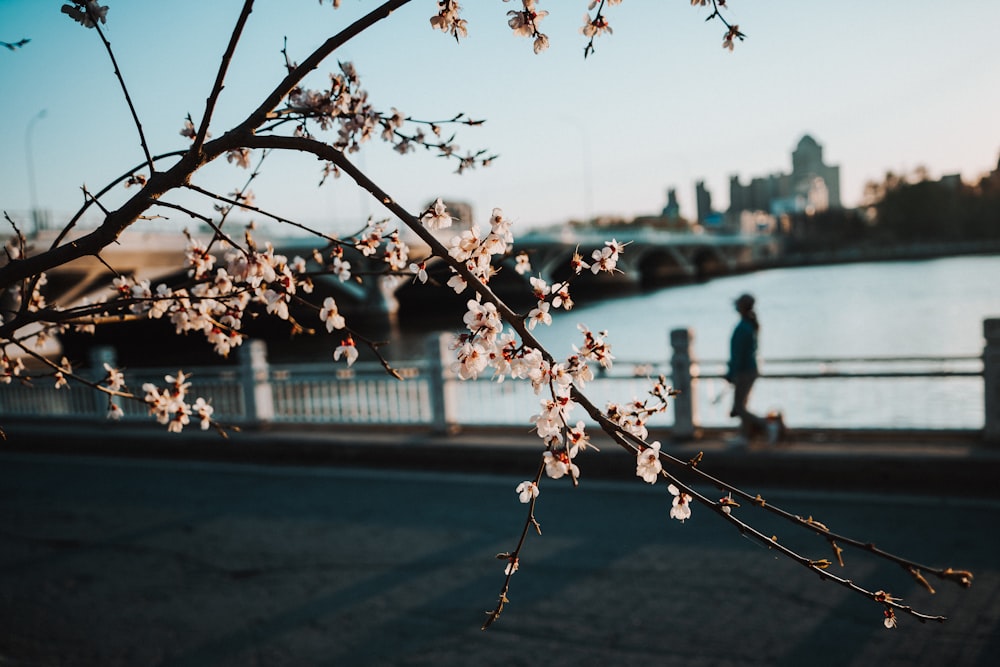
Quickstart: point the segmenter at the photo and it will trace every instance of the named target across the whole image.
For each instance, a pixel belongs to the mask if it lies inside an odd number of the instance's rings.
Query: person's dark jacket
[[[754,375],[758,374],[757,359],[757,330],[752,321],[745,317],[737,325],[732,333],[729,365],[726,377],[732,382],[738,375]]]

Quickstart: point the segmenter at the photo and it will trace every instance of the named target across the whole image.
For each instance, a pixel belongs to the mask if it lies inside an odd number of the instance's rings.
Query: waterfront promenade
[[[898,568],[848,550],[846,559],[858,584],[885,589],[917,607],[950,617],[948,623],[922,625],[905,616],[893,632],[882,627],[880,607],[829,584],[749,541],[698,506],[685,524],[668,519],[669,497],[662,483],[651,487],[634,478],[634,459],[608,446],[582,460],[581,488],[545,479],[536,513],[544,535],[530,536],[503,615],[488,633],[478,629],[503,584],[503,563],[493,556],[514,547],[525,516],[513,488],[536,469],[539,451],[534,436],[467,432],[453,436],[291,430],[235,434],[229,441],[192,432],[180,438],[147,430],[123,431],[114,439],[104,430],[5,426],[9,437],[0,454],[0,664],[41,666],[414,665],[917,665],[994,666],[1000,659],[1000,572],[996,559],[1000,494],[995,483],[1000,453],[966,437],[823,441],[817,433],[776,449],[727,450],[713,437],[672,448],[678,455],[704,449],[704,469],[736,480],[788,509],[927,564],[972,569],[977,578],[969,591],[936,580],[937,595],[929,596]],[[765,529],[821,558],[831,556],[822,541],[767,524]]]

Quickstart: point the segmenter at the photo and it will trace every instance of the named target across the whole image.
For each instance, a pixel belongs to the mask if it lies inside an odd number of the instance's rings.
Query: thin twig
[[[218,70],[215,82],[206,102],[206,107],[194,141],[190,149],[192,153],[196,154],[200,152],[204,143],[215,107],[224,85],[225,77],[237,45],[253,8],[253,0],[245,0],[243,7],[235,25]]]
[[[111,46],[110,42],[105,36],[101,29],[96,16],[91,15],[97,34],[100,36],[114,68],[114,73],[120,84],[128,107],[130,111],[138,133],[140,141],[145,157],[147,166],[151,174],[154,172],[154,162],[145,137],[141,122],[132,100]],[[83,5],[86,12],[90,13],[90,3]]]
[[[306,225],[270,212],[257,206],[244,203],[232,198],[220,195],[190,183],[186,183],[184,187],[231,206],[241,208],[261,214],[277,222],[291,226],[308,232],[331,243],[336,244],[342,243],[340,239],[326,234]]]

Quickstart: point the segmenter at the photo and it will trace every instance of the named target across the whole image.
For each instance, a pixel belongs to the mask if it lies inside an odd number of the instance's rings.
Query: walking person
[[[738,435],[727,442],[734,446],[746,446],[756,433],[766,433],[769,444],[775,444],[780,434],[780,419],[770,420],[756,415],[749,411],[747,404],[752,387],[759,374],[757,360],[757,348],[760,325],[754,308],[755,300],[751,294],[743,294],[735,302],[735,307],[741,318],[733,332],[730,345],[730,356],[726,378],[734,387],[733,404],[730,416],[740,418],[740,430]]]

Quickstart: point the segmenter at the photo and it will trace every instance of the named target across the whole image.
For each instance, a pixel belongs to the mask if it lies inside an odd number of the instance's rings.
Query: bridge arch
[[[685,255],[676,248],[647,246],[638,251],[636,263],[638,269],[641,285],[644,289],[672,285],[689,281],[695,276],[696,271],[692,264]]]

